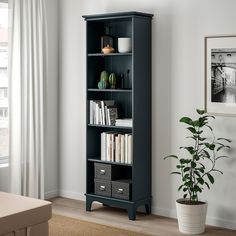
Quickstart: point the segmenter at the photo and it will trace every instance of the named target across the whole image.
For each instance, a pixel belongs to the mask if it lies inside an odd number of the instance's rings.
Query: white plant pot
[[[204,232],[205,230],[206,215],[207,209],[207,203],[205,202],[204,204],[198,205],[193,205],[181,204],[180,202],[184,200],[185,199],[178,199],[176,202],[177,213],[179,229],[180,232],[186,234],[200,234]]]

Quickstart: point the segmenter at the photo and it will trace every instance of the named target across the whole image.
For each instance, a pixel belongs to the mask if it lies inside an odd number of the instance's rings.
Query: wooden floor
[[[91,212],[85,212],[85,203],[81,201],[74,200],[62,198],[56,198],[51,200],[53,204],[53,213],[56,214],[70,217],[105,225],[116,227],[148,234],[158,236],[173,236],[184,235],[178,232],[178,228],[177,221],[173,219],[166,218],[153,215],[147,215],[140,213],[137,214],[137,221],[132,221],[128,220],[126,211],[120,209],[105,207],[99,204],[93,204]],[[236,236],[236,231],[229,230],[213,227],[211,226],[207,226],[204,236]]]

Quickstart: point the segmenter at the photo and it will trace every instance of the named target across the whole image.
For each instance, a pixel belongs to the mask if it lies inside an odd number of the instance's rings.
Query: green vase
[[[116,77],[115,73],[111,73],[109,77],[109,81],[110,87],[111,89],[115,89],[116,83]]]

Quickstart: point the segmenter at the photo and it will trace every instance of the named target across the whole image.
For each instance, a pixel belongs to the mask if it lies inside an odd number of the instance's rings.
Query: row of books
[[[101,160],[104,161],[118,162],[119,163],[132,164],[133,160],[133,151],[132,138],[132,134],[130,133],[117,133],[110,131],[112,132],[105,132],[101,133]]]
[[[90,100],[90,124],[99,125],[108,125],[113,126],[116,124],[116,120],[118,117],[118,113],[117,108],[115,105],[115,104],[114,100]]]

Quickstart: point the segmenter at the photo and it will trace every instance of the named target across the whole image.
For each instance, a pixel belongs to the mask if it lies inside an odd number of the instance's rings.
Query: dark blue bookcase
[[[87,106],[86,161],[87,165],[86,180],[86,210],[91,211],[92,202],[97,201],[102,203],[107,206],[113,206],[127,209],[130,220],[136,220],[136,211],[139,206],[145,206],[147,214],[151,214],[151,63],[151,23],[153,15],[139,12],[121,12],[119,13],[88,15],[83,16],[86,22],[86,36],[87,48],[86,52],[87,70],[87,92]],[[121,174],[125,172],[131,180],[130,191],[130,200],[125,200],[112,197],[103,196],[95,193],[95,167],[96,163],[101,163],[108,165],[115,166]],[[106,162],[101,160],[101,133],[107,131],[115,131],[132,133],[133,139],[133,164],[126,164],[111,162]],[[89,124],[89,100],[115,100],[117,104],[119,118],[132,118],[133,122],[133,127],[122,127],[103,125],[93,125]],[[130,86],[128,89],[98,89],[97,85],[101,71],[105,70],[118,74],[125,74],[128,69],[129,71],[128,77]],[[104,55],[101,51],[101,36],[103,36],[107,27],[110,29],[110,34],[114,39],[114,53]],[[117,53],[117,37],[130,37],[132,40],[132,52],[122,53]]]

